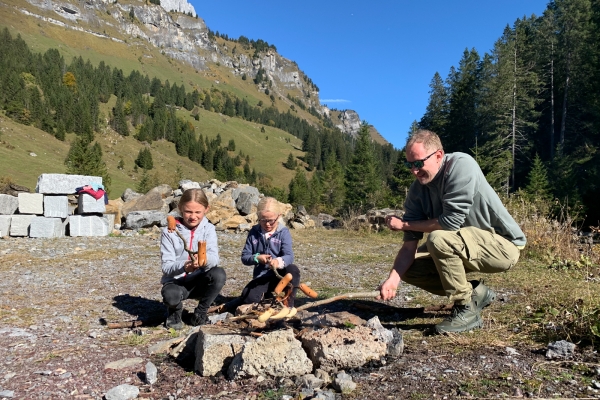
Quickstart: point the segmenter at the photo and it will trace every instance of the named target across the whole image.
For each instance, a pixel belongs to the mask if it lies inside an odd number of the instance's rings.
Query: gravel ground
[[[0,396],[18,399],[101,399],[110,388],[126,383],[140,387],[140,398],[165,399],[274,399],[287,395],[297,397],[300,389],[291,381],[250,379],[231,382],[221,377],[206,378],[195,375],[190,361],[178,362],[164,356],[148,356],[147,346],[172,337],[161,325],[132,329],[107,329],[102,321],[125,321],[138,317],[143,319],[160,318],[164,312],[160,296],[160,266],[157,231],[119,237],[43,239],[0,238],[0,350]],[[444,300],[426,295],[416,289],[404,286],[395,301],[384,304],[370,300],[334,303],[321,308],[320,312],[346,310],[367,318],[378,314],[384,326],[392,327],[404,320],[405,354],[397,359],[386,359],[357,370],[348,371],[358,385],[357,390],[341,398],[364,399],[406,398],[411,399],[468,397],[485,398],[527,397],[544,398],[599,398],[600,362],[594,349],[580,349],[573,360],[552,362],[545,359],[545,347],[503,342],[481,346],[466,345],[470,339],[469,334],[447,337],[431,335],[431,326],[439,321],[444,313],[411,313],[411,298],[430,299],[433,304],[443,304]],[[386,276],[399,245],[399,239],[390,235],[361,236],[340,231],[314,231],[293,232],[297,264],[301,267],[303,279],[324,294],[371,290]],[[251,276],[250,268],[240,265],[239,257],[246,235],[219,233],[220,255],[229,278],[222,293],[225,298],[238,295]],[[144,365],[150,360],[158,367],[158,382],[151,386],[144,383]],[[142,359],[138,364],[120,369],[106,369],[107,363],[134,357]],[[405,324],[417,315],[423,323]],[[192,311],[195,303],[188,301],[185,309]],[[487,329],[494,323],[484,314]],[[519,297],[505,296],[507,302]]]

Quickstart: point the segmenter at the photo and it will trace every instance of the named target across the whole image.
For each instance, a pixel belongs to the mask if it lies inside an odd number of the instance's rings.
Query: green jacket
[[[467,154],[457,152],[445,154],[440,169],[434,179],[426,185],[422,185],[417,181],[413,182],[410,188],[404,205],[405,213],[403,217],[403,221],[417,221],[438,218],[439,223],[444,230],[456,231],[463,227],[475,227],[485,230],[493,230],[519,247],[526,245],[526,238],[519,226],[506,209],[497,194],[489,184],[476,161]],[[423,232],[404,231],[404,241],[418,240],[423,237]]]

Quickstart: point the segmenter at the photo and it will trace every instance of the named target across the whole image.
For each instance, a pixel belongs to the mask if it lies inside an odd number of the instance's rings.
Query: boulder
[[[241,192],[236,201],[236,207],[239,213],[244,216],[252,213],[256,211],[256,205],[258,202],[258,196],[255,197],[251,194],[245,192]]]
[[[320,368],[328,372],[344,369],[355,368],[361,367],[372,360],[377,360],[386,355],[387,345],[372,334],[372,329],[364,326],[357,326],[351,329],[329,328],[314,330],[303,333],[300,339],[315,367]]]
[[[18,197],[6,194],[0,194],[0,215],[10,215],[14,214],[17,210],[19,205]]]
[[[240,352],[245,343],[256,340],[248,336],[243,336],[234,331],[225,328],[208,325],[200,326],[196,340],[196,348],[195,352],[196,356],[195,367],[195,371],[202,376],[214,376],[220,372],[226,372],[234,356]]]
[[[44,206],[44,217],[51,218],[67,218],[70,213],[69,210],[69,206],[68,197],[65,195],[46,195],[43,200]]]
[[[158,226],[163,227],[167,226],[166,213],[159,211],[132,211],[127,215],[124,227],[128,229],[137,229],[146,228],[154,226]]]
[[[233,215],[233,216],[225,221],[221,221],[221,225],[224,229],[237,230],[241,225],[246,224],[246,221],[244,217],[240,215]]]
[[[20,214],[28,214],[43,215],[44,211],[43,202],[44,204],[43,194],[37,193],[19,193],[18,197],[19,211]]]
[[[163,191],[157,187],[150,190],[149,192],[142,196],[129,201],[124,204],[121,210],[123,217],[127,218],[128,214],[135,211],[155,211],[162,210],[165,205],[163,194]]]
[[[129,188],[127,188],[122,195],[121,198],[124,202],[128,202],[143,196],[143,194],[138,193]]]
[[[235,356],[228,370],[228,375],[230,379],[234,379],[251,376],[289,377],[306,375],[312,372],[313,365],[303,349],[301,344],[294,336],[293,330],[287,329],[272,332],[264,335],[253,342],[246,343],[242,351]]]
[[[36,189],[36,193],[47,194],[76,194],[76,189],[83,186],[96,184],[97,185],[102,185],[102,177],[64,174],[41,174],[38,178]]]

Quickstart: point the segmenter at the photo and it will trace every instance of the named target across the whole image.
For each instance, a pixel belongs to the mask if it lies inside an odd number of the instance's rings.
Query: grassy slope
[[[215,87],[223,91],[230,91],[255,106],[261,99],[266,106],[271,103],[269,97],[259,91],[250,79],[244,81],[223,67],[212,64],[209,71],[197,71],[189,66],[170,59],[161,54],[159,50],[138,39],[127,38],[129,43],[120,43],[47,23],[12,10],[12,6],[18,6],[39,14],[40,10],[25,3],[10,0],[0,7],[0,28],[6,25],[13,36],[20,34],[34,52],[43,52],[51,48],[58,48],[68,64],[73,57],[79,56],[95,65],[102,61],[111,66],[122,69],[126,75],[133,70],[179,85],[185,84],[187,90]],[[200,122],[194,121],[185,109],[178,114],[193,123],[198,133],[210,138],[220,134],[225,145],[232,138],[236,142],[236,155],[240,150],[251,157],[251,167],[272,177],[275,185],[281,187],[287,186],[294,173],[282,167],[290,152],[301,157],[301,141],[286,132],[265,126],[265,133],[260,132],[261,125],[201,110]],[[7,175],[18,183],[34,187],[39,174],[46,172],[65,172],[63,162],[69,146],[34,128],[20,125],[2,116],[3,125],[8,129],[0,139],[8,142],[0,148],[0,175]],[[142,144],[131,137],[124,138],[107,129],[96,135],[103,148],[105,160],[112,178],[112,197],[119,196],[126,187],[135,188],[141,174],[133,171],[134,161]],[[207,172],[197,164],[176,155],[173,144],[162,142],[156,142],[151,145],[155,168],[151,173],[156,174],[161,182],[174,184],[176,164],[180,164],[185,178],[200,180],[212,177],[212,172]],[[287,98],[283,101],[277,99],[274,105],[283,112],[288,110]],[[108,117],[113,101],[101,106],[102,116]],[[124,171],[116,168],[121,157],[125,163]],[[314,117],[300,111],[298,115],[314,121]],[[46,13],[47,17],[58,18],[56,13]],[[28,152],[35,152],[39,157],[30,157]],[[117,37],[118,32],[106,32]],[[14,167],[26,163],[26,168]]]

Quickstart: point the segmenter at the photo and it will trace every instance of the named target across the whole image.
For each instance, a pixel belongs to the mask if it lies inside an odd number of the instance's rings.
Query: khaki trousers
[[[415,261],[401,278],[404,281],[431,293],[447,297],[456,304],[466,304],[471,300],[472,286],[468,281],[466,276],[468,272],[495,273],[507,271],[518,262],[520,250],[511,242],[503,237],[492,232],[473,227],[467,227],[456,231],[449,231],[439,230],[429,233],[426,243],[418,248]]]

